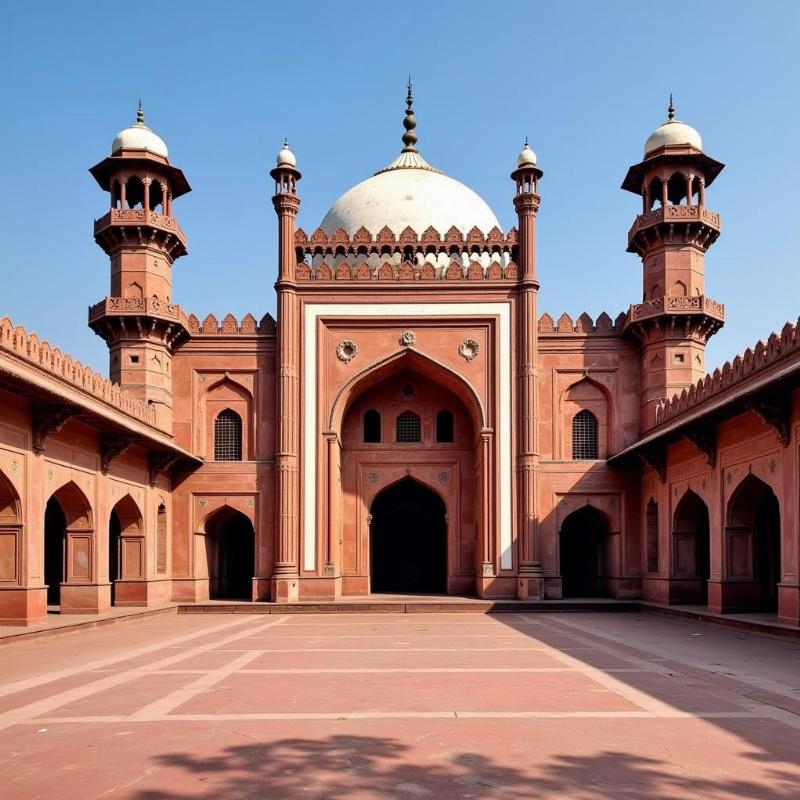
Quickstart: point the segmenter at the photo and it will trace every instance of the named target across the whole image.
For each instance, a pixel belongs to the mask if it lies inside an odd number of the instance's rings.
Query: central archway
[[[438,494],[412,478],[406,478],[382,490],[374,499],[371,508],[370,541],[370,588],[373,593],[419,593],[430,594],[447,593],[447,528],[445,503]]]

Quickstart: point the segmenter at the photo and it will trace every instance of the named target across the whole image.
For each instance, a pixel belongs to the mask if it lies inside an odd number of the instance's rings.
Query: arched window
[[[454,420],[452,411],[448,410],[441,410],[437,413],[436,420],[436,441],[442,443],[450,443],[454,441]]]
[[[592,460],[598,458],[598,423],[596,418],[589,410],[582,410],[575,415],[572,422],[572,454],[573,460]]]
[[[659,177],[654,177],[650,182],[648,187],[649,209],[651,209],[655,206],[661,207],[662,203],[662,183]]]
[[[363,439],[365,443],[381,443],[381,414],[376,410],[372,409],[365,412],[363,420]]]
[[[421,442],[421,421],[418,415],[410,411],[406,411],[398,416],[396,422],[396,442]]]
[[[235,412],[230,409],[225,409],[216,417],[214,425],[214,455],[215,461],[240,461],[242,457],[242,424],[241,417]]]
[[[132,176],[128,178],[126,186],[126,197],[127,207],[131,209],[144,207],[144,185],[141,179],[137,176]]]
[[[670,204],[674,205],[678,205],[687,198],[687,179],[683,174],[676,172],[670,178],[668,182],[668,199]]]

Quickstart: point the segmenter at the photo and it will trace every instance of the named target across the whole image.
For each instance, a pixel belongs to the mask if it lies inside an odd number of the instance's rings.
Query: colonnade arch
[[[96,572],[93,562],[94,542],[93,513],[89,501],[74,481],[70,481],[54,492],[47,501],[44,522],[44,577],[47,588],[47,605],[59,605],[61,601],[61,583],[89,583]]]
[[[778,607],[778,585],[781,579],[781,514],[777,496],[769,485],[751,473],[743,479],[731,496],[727,506],[725,534],[725,579],[741,584],[737,604],[743,609],[774,611]]]
[[[684,584],[679,596],[683,602],[706,604],[708,593],[707,585],[710,577],[710,529],[708,508],[698,494],[688,489],[675,508],[672,530],[672,577],[679,580]]]
[[[115,504],[110,513],[108,543],[108,574],[111,587],[111,601],[113,606],[117,600],[117,589],[116,584],[118,580],[143,579],[145,572],[145,548],[143,520],[138,506],[130,494],[127,494]]]

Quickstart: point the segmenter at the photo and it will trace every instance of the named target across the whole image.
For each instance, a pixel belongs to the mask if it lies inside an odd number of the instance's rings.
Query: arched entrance
[[[144,540],[142,518],[137,505],[131,495],[127,494],[116,503],[112,510],[109,521],[108,558],[108,571],[111,588],[111,605],[126,598],[120,598],[117,580],[141,580],[144,576]]]
[[[406,478],[388,487],[376,496],[371,507],[370,540],[370,588],[373,593],[423,593],[428,594],[445,593],[447,589],[447,529],[445,504],[437,493],[411,478]]]
[[[560,567],[562,579],[562,597],[588,597],[604,595],[603,578],[605,574],[606,545],[608,534],[608,525],[604,515],[591,506],[587,505],[567,516],[561,526],[559,541]]]
[[[210,581],[209,594],[212,599],[237,599],[251,601],[253,592],[252,583],[255,572],[255,536],[252,523],[246,515],[229,507],[225,507],[216,513],[206,524],[206,542],[208,562],[208,572]]]
[[[44,575],[47,588],[47,605],[61,605],[61,583],[90,583],[94,576],[92,512],[86,497],[75,483],[71,481],[56,491],[46,503],[44,523]]]
[[[774,611],[778,606],[778,584],[781,578],[780,535],[781,528],[779,502],[771,487],[753,475],[745,478],[729,501],[726,530],[728,579],[741,581],[745,590],[741,593],[739,605],[747,609]]]
[[[701,498],[690,489],[682,498],[675,511],[673,530],[673,578],[686,583],[676,593],[679,601],[690,603],[707,603],[707,584],[710,577],[710,541],[708,508]]]

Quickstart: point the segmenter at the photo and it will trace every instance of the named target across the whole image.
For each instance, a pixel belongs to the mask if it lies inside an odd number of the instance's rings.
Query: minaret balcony
[[[695,296],[664,296],[652,298],[642,303],[631,305],[627,317],[625,328],[639,335],[643,327],[654,325],[669,328],[681,328],[698,332],[706,339],[724,325],[724,304],[703,295]]]
[[[163,246],[173,259],[186,254],[187,239],[175,218],[142,208],[112,208],[109,212],[94,223],[94,235],[96,240],[106,251],[125,244],[150,242],[153,238],[150,234],[145,235],[143,229],[147,228],[156,233]]]
[[[673,240],[673,226],[677,225],[681,226],[682,231],[679,235],[681,239],[686,240],[684,225],[694,226],[697,235],[689,238],[699,239],[707,247],[719,236],[721,224],[720,215],[700,205],[667,205],[637,216],[628,233],[628,252],[641,252],[641,246],[645,241],[651,243],[657,239]],[[666,225],[667,234],[661,233]]]
[[[89,308],[88,324],[97,334],[108,341],[135,332],[137,336],[154,337],[172,344],[177,340],[188,336],[188,319],[178,304],[168,303],[157,298],[131,297],[107,297]]]

